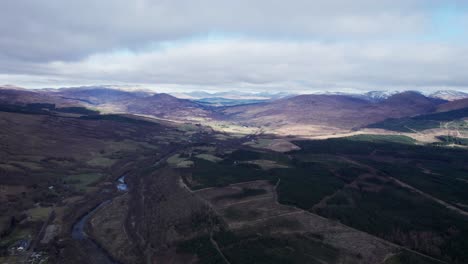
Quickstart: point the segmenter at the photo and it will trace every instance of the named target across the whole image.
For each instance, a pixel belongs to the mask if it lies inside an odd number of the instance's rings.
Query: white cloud
[[[198,41],[175,45],[171,48],[160,50],[136,52],[115,52],[92,55],[82,60],[72,62],[58,61],[37,65],[38,76],[47,76],[51,84],[59,85],[74,84],[112,83],[148,85],[158,87],[194,87],[214,89],[231,89],[235,88],[254,89],[277,89],[304,90],[311,89],[330,90],[354,88],[361,89],[428,89],[442,87],[451,87],[468,86],[468,47],[436,44],[404,44],[383,42],[334,44],[319,42],[263,41],[242,38],[219,41]],[[0,76],[1,83],[6,81]],[[30,76],[20,78],[36,78]]]
[[[465,75],[467,50],[461,43],[454,43],[441,38],[440,27],[435,34],[433,11],[440,7],[441,0],[360,0],[350,1],[328,0],[306,0],[284,1],[275,0],[239,1],[202,0],[198,1],[178,0],[148,1],[104,0],[98,1],[24,0],[20,1],[1,1],[0,6],[0,82],[39,87],[106,83],[150,85],[156,87],[218,89],[399,89],[404,88],[431,89],[437,87],[462,87],[468,85],[468,79]],[[443,5],[466,6],[463,1],[444,1]],[[466,12],[457,12],[457,17],[466,18]]]

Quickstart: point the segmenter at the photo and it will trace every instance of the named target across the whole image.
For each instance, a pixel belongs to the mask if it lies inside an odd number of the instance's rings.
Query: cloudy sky
[[[63,0],[2,0],[0,4],[0,83],[33,88],[109,84],[134,86],[164,90],[230,90],[235,89],[253,91],[325,91],[394,90],[418,89],[424,91],[443,89],[468,90],[468,1],[432,0],[244,0],[98,0],[67,1]]]

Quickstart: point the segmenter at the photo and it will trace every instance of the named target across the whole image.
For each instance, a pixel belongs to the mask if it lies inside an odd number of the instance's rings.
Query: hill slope
[[[189,120],[199,118],[203,118],[211,116],[211,111],[206,107],[198,103],[189,100],[177,98],[168,94],[161,93],[157,93],[126,91],[104,87],[82,87],[78,88],[66,88],[51,92],[45,94],[49,96],[53,96],[65,100],[73,100],[79,102],[84,105],[89,105],[109,113],[128,113],[155,116],[154,117],[178,120]]]
[[[125,106],[127,113],[150,115],[158,117],[179,120],[184,120],[210,117],[212,113],[209,109],[195,102],[189,100],[177,98],[168,94],[160,93],[152,96],[134,99],[126,102],[122,102]]]
[[[230,119],[250,124],[275,128],[293,125],[314,125],[332,127],[343,129],[350,129],[360,127],[390,118],[395,118],[420,114],[434,111],[436,107],[440,102],[415,92],[405,92],[391,96],[387,99],[380,102],[373,102],[366,100],[343,95],[302,95],[291,98],[283,99],[268,103],[229,107],[224,109],[223,113]]]
[[[41,103],[54,104],[61,107],[70,106],[78,106],[84,104],[81,102],[76,100],[63,98],[50,94],[45,93],[38,91],[32,91],[24,89],[13,89],[9,87],[0,87],[0,104],[19,105],[24,105],[28,104]]]
[[[453,101],[443,104],[442,104],[437,107],[437,111],[439,112],[443,112],[448,111],[461,109],[466,108],[468,108],[468,98],[464,98],[466,99],[462,99]]]
[[[149,94],[141,92],[133,92],[125,91],[103,87],[79,87],[77,88],[63,88],[56,91],[50,92],[47,94],[56,96],[67,99],[75,100],[94,105],[104,104],[114,102],[130,100],[141,97],[149,96]]]

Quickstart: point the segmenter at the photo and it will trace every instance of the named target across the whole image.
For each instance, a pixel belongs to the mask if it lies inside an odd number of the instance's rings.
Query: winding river
[[[117,262],[112,259],[107,252],[103,249],[93,240],[89,238],[85,231],[85,228],[89,220],[99,209],[108,204],[112,201],[112,198],[101,203],[96,207],[80,218],[78,220],[73,226],[72,233],[72,238],[79,241],[83,246],[88,254],[93,256],[93,260],[100,264],[117,264]],[[125,192],[129,189],[125,181],[125,175],[117,179],[116,187],[119,192]]]

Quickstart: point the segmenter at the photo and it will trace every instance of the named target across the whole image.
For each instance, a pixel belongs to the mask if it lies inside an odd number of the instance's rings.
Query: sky
[[[164,91],[184,91],[195,90],[218,91],[228,90],[290,92],[396,90],[410,90],[431,91],[452,89],[468,92],[468,1],[454,0],[288,0],[238,0],[234,1],[212,0],[84,0],[76,1],[54,0],[2,0],[0,4],[0,83],[32,88],[96,85],[112,85],[147,88]]]

